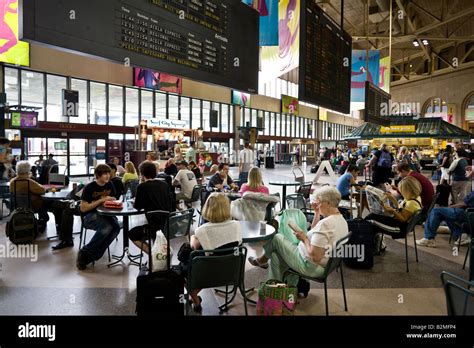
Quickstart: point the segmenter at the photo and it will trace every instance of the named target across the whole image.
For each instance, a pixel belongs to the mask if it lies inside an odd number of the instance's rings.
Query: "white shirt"
[[[311,245],[320,247],[327,250],[330,248],[334,248],[337,242],[349,233],[348,226],[346,221],[341,214],[336,215],[332,215],[319,221],[317,225],[307,233],[307,236],[310,241]],[[300,241],[298,248],[299,252],[304,259],[313,262],[309,256],[308,251],[304,243]],[[329,258],[325,257],[319,261],[319,265],[325,267]]]
[[[255,156],[253,151],[249,149],[246,148],[240,152],[239,157],[239,164],[243,162],[242,172],[249,172],[255,160]]]
[[[197,181],[194,173],[191,171],[187,169],[183,169],[179,171],[174,180],[174,183],[179,183],[181,187],[181,192],[182,192],[187,196],[185,197],[191,198],[193,189],[197,185]]]
[[[195,235],[204,250],[213,250],[230,243],[237,242],[240,244],[242,243],[242,237],[241,226],[239,222],[234,220],[230,220],[220,223],[206,223],[195,230]]]

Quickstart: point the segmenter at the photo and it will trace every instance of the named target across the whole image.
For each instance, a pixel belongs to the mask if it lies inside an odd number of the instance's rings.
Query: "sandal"
[[[192,305],[193,311],[197,313],[201,313],[202,311],[202,305],[201,307],[202,300],[201,296],[198,296],[199,302],[199,304],[192,303]]]
[[[257,260],[259,259],[255,257],[252,257],[252,256],[248,258],[248,260],[251,265],[265,269],[267,269],[269,267],[268,263],[261,263]]]

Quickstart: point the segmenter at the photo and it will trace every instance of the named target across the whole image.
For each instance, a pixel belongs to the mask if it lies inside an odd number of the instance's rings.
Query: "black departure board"
[[[364,121],[369,122],[380,125],[387,126],[390,124],[390,113],[391,107],[390,103],[391,95],[387,93],[373,84],[366,80],[365,87],[365,112]]]
[[[40,0],[24,0],[21,8],[22,26],[22,39],[54,46],[105,58],[132,66],[143,67],[200,81],[216,84],[256,94],[258,87],[259,50],[259,17],[256,11],[237,0]]]
[[[350,113],[351,75],[352,39],[350,35],[343,30],[312,0],[302,0],[301,15],[299,83],[299,99],[326,108],[346,114]]]

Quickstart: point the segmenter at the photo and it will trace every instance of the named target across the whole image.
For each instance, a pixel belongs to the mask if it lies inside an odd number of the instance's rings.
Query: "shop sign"
[[[386,127],[381,127],[380,131],[382,134],[397,133],[415,133],[416,131],[416,126],[414,125],[392,125],[394,126]]]
[[[148,122],[148,126],[151,127],[169,128],[178,129],[184,129],[188,128],[188,124],[186,121],[180,120],[159,119],[155,118],[156,119],[150,119]]]

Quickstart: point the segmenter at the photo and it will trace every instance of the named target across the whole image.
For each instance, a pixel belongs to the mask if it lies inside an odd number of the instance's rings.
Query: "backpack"
[[[387,168],[391,168],[392,164],[392,160],[391,155],[390,153],[385,151],[381,151],[381,155],[379,159],[378,160],[377,166],[380,167]]]
[[[37,221],[35,217],[34,213],[30,206],[31,201],[30,198],[30,191],[29,180],[28,183],[28,207],[18,207],[14,210],[12,214],[9,222],[7,223],[5,231],[7,236],[13,244],[27,244],[31,243],[35,240],[37,233]],[[16,185],[18,180],[14,182],[15,202],[15,206],[17,203],[17,192]]]

